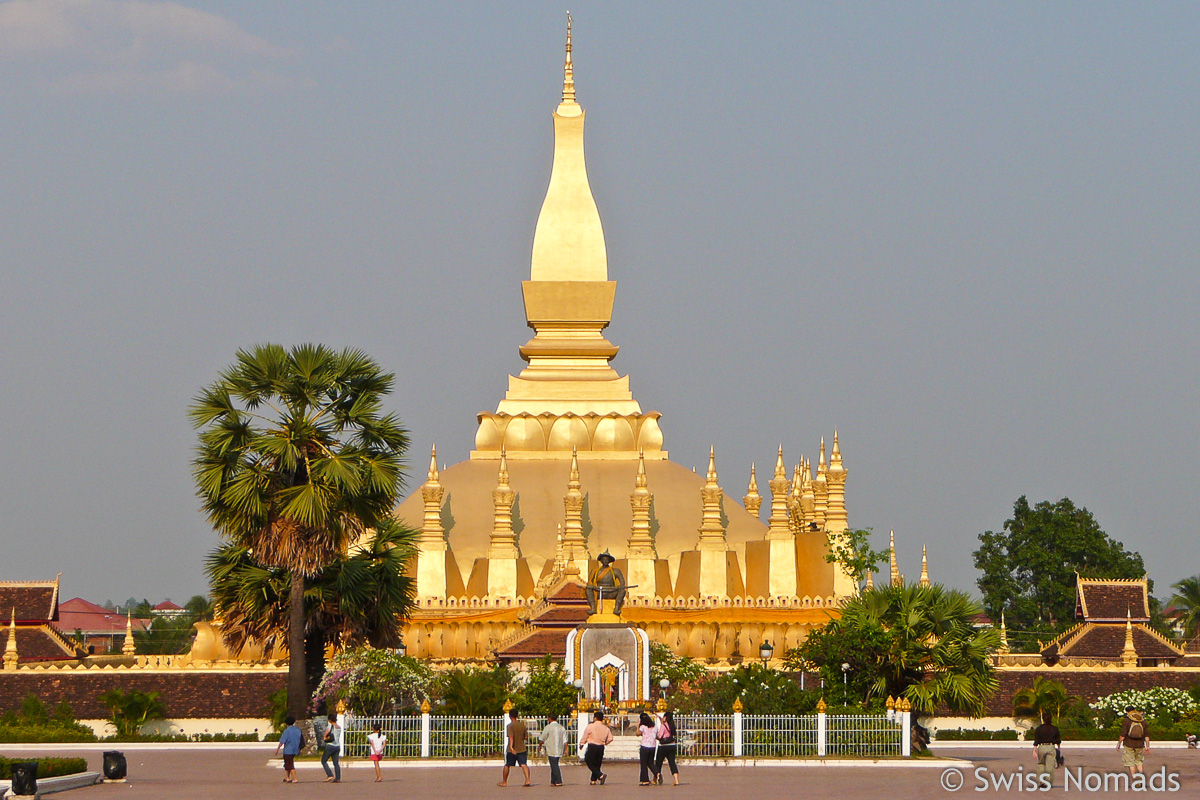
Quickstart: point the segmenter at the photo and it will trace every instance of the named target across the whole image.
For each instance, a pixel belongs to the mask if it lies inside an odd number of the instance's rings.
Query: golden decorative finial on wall
[[[1010,647],[1008,641],[1004,611],[1002,611],[1000,625],[1000,642],[999,653],[1006,654],[1010,652]]]
[[[788,510],[787,506],[789,486],[783,456],[782,446],[780,446],[777,455],[777,460],[773,476],[768,485],[771,493],[771,508],[768,523],[767,539],[783,539],[790,535]]]
[[[127,621],[126,634],[122,649],[123,656],[134,656],[136,651],[131,621],[131,610],[127,610]]]
[[[16,639],[15,616],[15,605],[12,610],[8,640],[3,659],[4,669],[9,670],[16,669],[18,664],[18,653]]]
[[[1138,664],[1138,656],[1134,644],[1130,610],[1127,607],[1127,616],[1124,645],[1121,657],[1123,667],[1136,667]]]
[[[890,532],[889,554],[890,572],[890,580],[892,586],[898,586],[902,585],[903,581],[899,571],[896,556],[894,537],[894,530]]]
[[[930,583],[928,572],[926,547],[923,543],[922,552],[921,572],[919,582],[920,586],[928,587]]]

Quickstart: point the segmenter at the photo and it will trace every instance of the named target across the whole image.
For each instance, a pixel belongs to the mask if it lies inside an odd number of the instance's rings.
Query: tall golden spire
[[[814,504],[813,519],[823,531],[826,527],[828,504],[828,478],[826,469],[825,448],[825,441],[822,436],[821,441],[819,458],[816,476],[813,480]]]
[[[894,530],[890,532],[889,553],[890,575],[890,581],[892,586],[897,586],[902,585],[902,578],[899,572],[896,556],[894,537]]]
[[[512,523],[512,508],[516,495],[510,486],[506,452],[502,449],[499,463],[497,487],[492,492],[494,508],[493,526],[488,554],[489,559],[516,559],[519,555]]]
[[[567,20],[567,29],[565,51],[564,80],[562,99],[562,103],[567,104],[576,104],[573,70],[571,37],[572,19],[568,11]]]
[[[922,551],[921,573],[918,585],[928,587],[930,583],[928,572],[926,547],[923,543]]]
[[[789,484],[787,478],[781,445],[780,445],[773,477],[769,482],[769,487],[771,494],[771,508],[768,523],[768,530],[764,538],[771,539],[781,539],[790,536],[789,517],[787,507]]]
[[[705,485],[700,489],[703,504],[702,521],[699,531],[699,549],[719,549],[724,550],[726,541],[725,531],[721,518],[721,503],[723,492],[719,485],[715,464],[715,450],[710,447],[710,456]]]
[[[15,605],[12,609],[8,639],[3,659],[4,669],[9,670],[13,670],[17,668],[19,658],[18,653],[16,639],[15,614]]]
[[[441,520],[441,506],[446,491],[440,483],[440,474],[437,467],[436,446],[431,448],[431,458],[426,482],[421,487],[424,509],[421,542],[422,549],[432,546],[445,550],[445,541],[444,532]]]
[[[758,517],[762,502],[762,498],[758,491],[755,467],[752,462],[751,474],[747,494],[743,497],[743,502],[746,509],[752,516]]]
[[[577,450],[572,450],[567,493],[564,498],[565,522],[563,529],[563,541],[565,556],[568,561],[581,561],[585,562],[588,558],[586,538],[582,526],[582,513],[584,498],[581,488]],[[580,569],[586,571],[586,562]]]
[[[1002,654],[1007,654],[1010,650],[1007,633],[1004,611],[1002,609],[1000,625],[1000,646],[998,651]]]
[[[635,487],[631,497],[632,522],[631,533],[627,546],[626,558],[656,558],[655,544],[650,532],[651,523],[650,508],[653,496],[648,488],[644,456],[640,456],[635,481]]]
[[[829,464],[826,474],[827,482],[827,505],[825,527],[828,533],[835,535],[840,534],[848,528],[848,522],[845,501],[845,487],[847,472],[843,465],[837,433],[835,429]]]

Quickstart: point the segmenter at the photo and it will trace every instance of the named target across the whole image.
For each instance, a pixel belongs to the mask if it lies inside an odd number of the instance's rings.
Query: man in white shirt
[[[567,740],[567,732],[564,726],[558,722],[558,715],[551,712],[548,716],[548,722],[539,735],[539,748],[545,750],[549,762],[551,775],[550,780],[552,786],[559,786],[563,785],[559,762],[564,753]]]

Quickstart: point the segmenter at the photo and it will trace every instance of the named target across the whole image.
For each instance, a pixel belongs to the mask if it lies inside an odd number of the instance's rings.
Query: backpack
[[[1127,736],[1127,738],[1140,739],[1144,737],[1144,728],[1143,723],[1131,720],[1131,722]]]

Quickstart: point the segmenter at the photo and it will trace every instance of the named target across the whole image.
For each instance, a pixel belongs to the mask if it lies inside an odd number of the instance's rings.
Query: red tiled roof
[[[45,582],[10,582],[0,583],[0,618],[9,622],[14,612],[17,622],[33,623],[57,620],[57,581],[47,581]]]
[[[182,607],[169,600],[167,600],[153,606],[153,610],[160,611],[180,611],[184,610]]]
[[[567,582],[553,595],[545,599],[556,604],[570,604],[581,603],[586,604],[585,587],[573,582]]]
[[[559,627],[564,626],[572,628],[585,621],[589,615],[587,607],[569,606],[571,607],[553,607],[545,611],[530,621],[533,626]]]
[[[126,616],[80,598],[73,598],[59,605],[58,627],[63,631],[72,632],[78,629],[86,634],[100,634],[109,635],[124,632],[126,627]],[[134,630],[144,630],[149,626],[149,620],[134,618],[132,622]]]
[[[542,657],[548,654],[558,658],[566,658],[566,638],[570,628],[549,628],[533,632],[496,654],[500,660],[522,660]]]
[[[1149,622],[1149,614],[1146,582],[1142,580],[1128,581],[1101,581],[1079,578],[1077,585],[1077,616],[1088,621],[1108,621],[1115,622],[1124,621],[1128,613],[1133,622]]]

